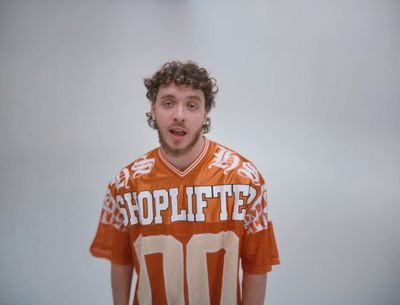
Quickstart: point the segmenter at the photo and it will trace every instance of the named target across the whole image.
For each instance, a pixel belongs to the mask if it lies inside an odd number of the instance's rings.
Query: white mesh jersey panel
[[[225,253],[222,280],[221,305],[229,305],[236,304],[237,300],[237,281],[239,239],[234,232],[227,231],[215,234],[207,233],[194,235],[187,245],[187,267],[188,289],[190,304],[200,304],[209,305],[211,301],[209,295],[209,287],[207,261],[207,253],[212,253],[224,249]]]
[[[152,304],[151,286],[145,259],[145,255],[157,253],[162,253],[163,257],[163,261],[164,275],[168,275],[168,281],[164,281],[168,304],[184,304],[184,298],[183,269],[183,248],[181,243],[173,237],[168,235],[160,235],[158,236],[146,236],[148,237],[139,236],[134,244],[138,257],[140,265],[138,296],[139,302],[141,305],[148,304]]]

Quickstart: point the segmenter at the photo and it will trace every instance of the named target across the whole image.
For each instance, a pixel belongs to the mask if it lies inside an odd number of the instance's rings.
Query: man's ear
[[[204,122],[207,118],[209,114],[209,111],[206,110],[204,116],[203,120]]]

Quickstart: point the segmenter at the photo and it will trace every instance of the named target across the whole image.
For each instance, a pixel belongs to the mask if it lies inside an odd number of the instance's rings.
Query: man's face
[[[207,115],[205,108],[205,100],[203,92],[199,89],[194,89],[190,86],[178,86],[173,83],[165,87],[160,87],[157,96],[156,101],[152,108],[152,114],[156,121],[160,144],[164,151],[171,156],[178,157],[190,152],[194,146],[198,143],[202,134],[202,127]]]

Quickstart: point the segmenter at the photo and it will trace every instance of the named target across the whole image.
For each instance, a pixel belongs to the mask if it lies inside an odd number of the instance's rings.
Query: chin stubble
[[[179,157],[184,155],[191,151],[199,139],[202,134],[202,126],[194,135],[192,140],[187,146],[180,149],[176,149],[169,146],[163,137],[159,129],[157,129],[159,140],[159,142],[162,148],[167,155],[174,157]]]

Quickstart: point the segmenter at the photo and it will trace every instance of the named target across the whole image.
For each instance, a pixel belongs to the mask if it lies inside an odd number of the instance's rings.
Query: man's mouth
[[[169,128],[169,132],[173,135],[178,136],[184,136],[188,133],[185,130],[177,128],[172,128],[170,130]]]

